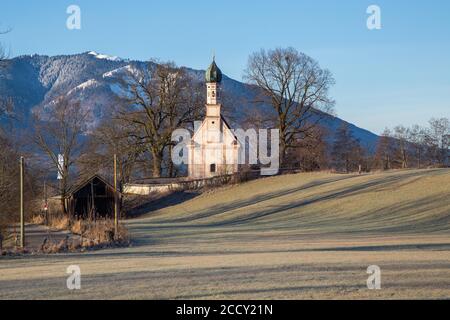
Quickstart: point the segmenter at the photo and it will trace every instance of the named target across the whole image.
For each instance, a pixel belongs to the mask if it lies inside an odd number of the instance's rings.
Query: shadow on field
[[[377,234],[395,235],[413,233],[420,234],[450,231],[450,215],[446,211],[450,204],[447,195],[440,194],[433,197],[429,196],[401,202],[371,209],[360,207],[357,215],[350,214],[344,215],[326,211],[319,206],[303,216],[301,208],[314,204],[366,193],[374,193],[381,190],[395,190],[424,177],[441,174],[442,171],[427,170],[385,176],[368,181],[355,180],[360,176],[335,177],[314,181],[298,187],[253,197],[245,200],[208,208],[198,213],[187,212],[185,217],[174,219],[164,219],[163,215],[156,220],[129,221],[129,227],[135,237],[137,245],[178,243],[182,244],[188,242],[211,243],[223,241],[231,241],[252,242],[270,238],[272,233],[283,237],[294,232],[293,238],[301,240],[313,233],[317,236],[334,234],[342,236]],[[283,199],[278,199],[276,205],[253,207],[245,211],[245,207],[299,192],[313,187],[319,187],[315,195],[297,199],[283,202]],[[353,184],[330,191],[320,193],[320,187],[329,184],[347,179],[355,179]],[[237,209],[244,209],[233,217],[227,213]],[[389,247],[375,249],[369,247],[364,250],[390,250]],[[442,250],[447,250],[446,244],[442,244]],[[208,221],[212,216],[217,221]],[[344,248],[340,250],[359,250]],[[394,248],[391,250],[402,250],[402,248]],[[160,206],[166,206],[163,202]]]
[[[446,243],[410,243],[406,244],[354,246],[342,246],[315,248],[293,249],[249,250],[241,249],[243,250],[214,250],[214,252],[206,251],[183,251],[179,250],[167,251],[140,251],[136,252],[128,251],[115,251],[115,253],[98,251],[91,255],[81,255],[75,254],[66,256],[71,258],[75,257],[78,259],[107,258],[112,260],[126,258],[170,257],[212,256],[220,256],[250,254],[292,253],[323,252],[380,252],[403,251],[450,251],[450,242]],[[446,262],[445,267],[450,269],[450,262]]]
[[[155,223],[175,223],[192,222],[192,221],[206,218],[225,213],[232,210],[237,209],[273,199],[309,189],[326,185],[327,184],[349,179],[360,177],[361,176],[349,175],[347,176],[342,176],[329,178],[310,182],[306,184],[299,187],[281,191],[269,193],[248,199],[249,200],[238,201],[225,205],[212,209],[210,208],[206,211],[190,216],[181,218],[171,219],[164,219]]]
[[[178,191],[163,196],[159,198],[155,199],[149,199],[143,203],[135,207],[127,212],[127,218],[135,218],[143,215],[150,214],[155,211],[165,208],[177,205],[197,197],[201,193],[195,192]]]
[[[422,172],[414,172],[390,176],[385,176],[378,179],[363,183],[356,184],[331,193],[323,193],[308,199],[304,199],[279,206],[275,209],[271,209],[255,212],[249,215],[222,221],[217,223],[209,224],[209,226],[221,226],[245,223],[257,219],[286,210],[313,204],[317,202],[359,194],[370,192],[379,191],[391,187],[395,184],[401,183],[404,185],[415,182],[414,178],[419,179],[426,175],[427,176],[434,174],[432,170]],[[277,192],[271,192],[248,199],[242,201],[238,201],[213,208],[209,208],[203,211],[183,217],[174,219],[163,219],[153,222],[162,224],[181,223],[187,223],[223,214],[233,210],[238,209],[257,204],[261,202],[270,200],[289,195],[309,189],[349,179],[355,179],[362,176],[356,175],[349,175],[347,176],[342,176],[313,181],[299,187]],[[438,170],[435,174],[439,174]]]
[[[403,181],[404,184],[407,179],[424,176],[424,172],[411,172],[413,173],[404,174],[400,176],[390,176],[343,188],[337,191],[322,193],[316,196],[310,198],[288,203],[284,205],[279,205],[274,208],[269,208],[264,210],[260,210],[243,216],[236,217],[231,219],[225,219],[221,222],[208,224],[208,226],[220,227],[225,226],[237,225],[251,222],[258,219],[279,213],[289,210],[298,208],[316,203],[333,199],[337,199],[360,194],[371,192],[380,188],[386,188],[391,187]],[[400,204],[403,206],[408,206],[412,209],[416,208],[419,206],[424,207],[428,205],[432,205],[436,203],[438,199],[428,198],[424,198],[412,203]],[[211,216],[220,214],[227,211],[228,206],[226,206],[211,210],[208,214]],[[267,196],[270,199],[281,196],[272,193]],[[392,207],[382,209],[387,211],[391,211]],[[187,221],[198,219],[194,217]],[[294,192],[301,190],[301,187],[299,190],[291,191]]]

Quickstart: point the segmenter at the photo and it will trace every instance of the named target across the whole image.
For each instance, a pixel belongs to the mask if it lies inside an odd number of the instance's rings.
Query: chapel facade
[[[205,80],[207,93],[206,110],[206,116],[199,127],[195,129],[194,134],[188,146],[188,176],[192,179],[197,179],[210,178],[216,176],[231,174],[238,172],[239,168],[239,161],[240,143],[232,131],[229,125],[221,113],[222,102],[221,97],[221,91],[222,73],[213,59],[205,74]]]

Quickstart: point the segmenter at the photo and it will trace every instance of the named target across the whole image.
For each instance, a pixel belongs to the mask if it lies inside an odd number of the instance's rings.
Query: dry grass
[[[95,245],[110,244],[117,242],[125,242],[129,241],[128,232],[122,223],[118,225],[118,231],[115,237],[115,228],[113,220],[99,220],[96,222],[91,223],[83,221],[80,228],[82,237],[95,244]]]
[[[81,248],[81,244],[78,242],[73,240],[69,242],[69,237],[66,238],[59,241],[50,240],[46,238],[42,244],[40,248],[40,252],[48,254],[52,254],[66,252],[72,252],[77,250]]]
[[[393,171],[360,176],[317,173],[279,176],[223,188],[170,207],[151,212],[141,218],[131,220],[126,224],[135,246],[73,255],[25,257],[21,259],[2,259],[0,266],[0,298],[114,298],[231,299],[309,299],[450,298],[450,169]],[[82,290],[70,293],[65,286],[65,269],[72,264],[80,265],[82,272]],[[366,268],[373,264],[380,266],[382,273],[382,290],[368,290]]]
[[[32,251],[37,250],[42,253],[54,253],[73,252],[92,249],[116,246],[122,246],[130,243],[127,229],[123,224],[119,224],[117,235],[115,233],[114,221],[109,219],[100,219],[96,221],[78,220],[70,222],[70,219],[62,215],[58,215],[51,218],[49,222],[49,230],[46,232],[42,230],[40,232],[36,230],[32,231],[33,235],[33,242],[35,246],[31,249],[31,243],[27,240],[27,247]],[[30,221],[32,225],[41,226],[45,225],[45,218],[41,215],[34,215]],[[53,234],[62,231],[67,234],[59,235],[55,238]],[[41,233],[40,238],[36,233]]]
[[[45,217],[43,215],[39,214],[37,215],[35,215],[31,218],[30,223],[38,225],[43,225],[45,222]]]
[[[86,222],[85,222],[82,220],[76,220],[76,221],[72,223],[71,228],[71,232],[78,235],[82,235],[85,231],[86,227]]]
[[[49,219],[49,227],[54,230],[68,230],[70,225],[70,220],[67,216],[59,215],[61,216],[56,216]]]
[[[110,220],[99,220],[95,222],[91,221],[77,220],[69,227],[72,234],[79,236],[70,240],[68,236],[60,241],[56,241],[46,238],[40,248],[40,252],[45,253],[77,252],[76,251],[110,247],[121,246],[129,244],[129,238],[127,229],[121,224],[119,223],[117,235],[115,233],[114,221]]]

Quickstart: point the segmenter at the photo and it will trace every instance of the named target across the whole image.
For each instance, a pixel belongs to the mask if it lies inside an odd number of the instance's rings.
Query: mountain
[[[41,55],[21,56],[11,59],[11,63],[6,73],[0,79],[0,96],[12,98],[18,113],[23,116],[23,126],[27,126],[27,121],[33,109],[50,104],[52,100],[63,94],[73,97],[80,101],[81,107],[90,110],[94,116],[92,126],[108,114],[115,100],[115,90],[114,75],[127,69],[134,68],[142,69],[146,67],[146,62],[140,61],[128,60],[101,54],[92,51],[86,53],[71,55],[47,56]],[[266,103],[252,104],[257,94],[255,87],[223,76],[223,96],[234,102],[232,108],[224,107],[233,124],[238,126],[242,119],[243,110],[250,115],[256,107],[271,113],[271,107]],[[363,145],[373,151],[378,140],[378,136],[366,130],[349,123],[350,129]],[[345,121],[337,117],[328,114],[320,123],[332,133]],[[204,71],[185,68],[199,81],[203,81]]]

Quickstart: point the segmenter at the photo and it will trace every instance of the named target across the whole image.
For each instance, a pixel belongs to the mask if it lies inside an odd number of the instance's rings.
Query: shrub
[[[39,215],[35,215],[32,217],[30,222],[33,224],[41,225],[45,224],[45,217],[41,214],[37,214]]]
[[[53,241],[46,238],[41,246],[40,251],[46,253],[52,253],[71,252],[81,250],[128,245],[129,243],[129,239],[127,229],[121,224],[119,224],[118,233],[116,237],[114,237],[114,220],[98,220],[95,222],[82,220],[78,220],[73,222],[70,228],[71,232],[79,237],[71,239],[68,236],[64,239],[60,241]]]
[[[82,234],[81,234],[83,238],[91,239],[98,244],[107,244],[115,242],[124,242],[128,241],[128,233],[126,228],[120,223],[118,227],[118,234],[114,238],[115,229],[113,220],[98,220],[98,221],[86,224],[81,226]]]
[[[49,222],[49,227],[55,230],[68,230],[70,225],[70,219],[66,216],[57,216],[52,218],[51,218]]]

